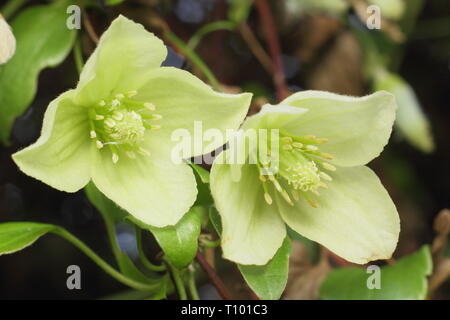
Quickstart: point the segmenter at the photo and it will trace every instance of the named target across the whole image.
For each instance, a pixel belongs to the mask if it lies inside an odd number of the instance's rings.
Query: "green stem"
[[[160,272],[166,270],[166,267],[163,265],[156,265],[150,262],[145,255],[142,245],[142,231],[137,225],[136,227],[136,235],[137,247],[139,255],[139,257],[143,265],[148,269],[152,271]]]
[[[114,223],[109,219],[105,217],[104,217],[108,238],[115,258],[117,262],[119,262],[122,254],[119,246],[118,243],[116,235],[116,231]]]
[[[190,294],[193,300],[200,300],[200,299],[196,285],[195,278],[195,269],[193,265],[194,264],[191,264],[188,269],[188,286]]]
[[[108,274],[115,279],[120,282],[128,286],[138,290],[153,290],[155,286],[142,283],[129,278],[119,272],[112,267],[100,257],[91,249],[83,242],[70,233],[66,230],[60,227],[57,227],[51,232],[62,237],[74,245],[78,248],[87,256],[91,259],[101,268]]]
[[[173,280],[179,296],[180,300],[187,300],[187,296],[185,288],[184,283],[181,277],[180,271],[171,264],[168,260],[164,258],[164,261],[168,267],[171,273],[172,277]]]
[[[76,67],[79,74],[81,74],[84,64],[83,58],[82,56],[81,43],[79,38],[77,38],[74,45],[73,50],[74,58]]]
[[[230,21],[215,21],[217,22],[210,23],[205,25],[198,30],[190,39],[187,44],[187,47],[192,50],[196,50],[195,49],[198,45],[204,36],[212,32],[221,30],[225,30],[232,31],[236,28],[236,24]]]
[[[185,56],[189,60],[200,69],[200,71],[204,74],[208,81],[215,90],[220,91],[220,87],[219,82],[211,71],[199,56],[192,50],[179,38],[172,32],[168,31],[165,35],[166,39],[177,47]]]
[[[28,0],[11,0],[3,6],[0,11],[3,16],[7,19],[8,19],[15,14],[14,13],[24,5]]]

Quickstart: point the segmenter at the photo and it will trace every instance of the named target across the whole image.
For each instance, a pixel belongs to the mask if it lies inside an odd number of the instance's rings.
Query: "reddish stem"
[[[271,13],[271,10],[266,0],[255,0],[256,5],[261,19],[262,25],[272,58],[274,71],[273,80],[276,90],[277,96],[277,100],[280,101],[287,97],[289,93],[285,79],[285,77],[279,41],[273,17]]]
[[[197,252],[196,258],[202,268],[208,276],[222,298],[224,300],[231,300],[231,296],[228,292],[223,283],[216,273],[215,271],[209,264],[206,260],[204,256],[199,252]]]

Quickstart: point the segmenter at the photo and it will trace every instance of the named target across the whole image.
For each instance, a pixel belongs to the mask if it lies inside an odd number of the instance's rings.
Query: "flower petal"
[[[273,128],[278,129],[294,121],[303,114],[308,111],[307,109],[289,106],[290,105],[275,105],[265,104],[262,108],[258,113],[246,119],[243,125],[243,129],[256,128],[264,128],[269,129]]]
[[[59,190],[69,192],[75,192],[81,189],[88,183],[90,178],[89,171],[89,152],[90,148],[89,129],[87,114],[88,114],[86,109],[73,103],[72,99],[74,94],[73,90],[63,94],[50,103],[44,117],[42,132],[40,137],[35,143],[13,155],[13,159],[22,171],[28,175],[37,179]]]
[[[323,245],[348,261],[360,264],[364,264],[370,261],[390,258],[397,244],[400,227],[399,217],[395,206],[376,175],[367,167],[339,168],[333,175],[333,180],[329,184],[329,189],[321,191],[321,195],[316,198],[318,207],[314,208],[302,199],[296,202],[294,207],[289,206],[279,195],[277,201],[282,218],[292,229],[304,236]]]
[[[100,100],[108,98],[111,94],[120,93],[138,89],[143,84],[150,73],[161,65],[167,54],[167,50],[162,41],[151,33],[145,30],[143,26],[128,19],[123,16],[119,16],[112,23],[102,36],[96,49],[87,62],[80,77],[80,81],[77,88],[79,92],[76,98],[78,103],[87,105],[99,102]]]
[[[102,150],[93,152],[93,165],[91,169],[93,182],[102,193],[136,218],[149,225],[157,227],[163,227],[176,224],[190,208],[195,201],[197,193],[195,177],[190,167],[185,163],[173,164],[167,156],[168,151],[147,148],[150,152],[150,157],[139,156],[135,159],[131,159],[125,156],[121,157],[116,164],[112,163],[110,150]]]
[[[155,122],[155,125],[162,125],[161,129],[154,133],[173,145],[179,143],[171,140],[173,132],[178,129],[186,131],[191,137],[202,138],[198,130],[202,130],[206,141],[207,131],[212,134],[210,142],[203,142],[203,146],[192,142],[188,157],[195,157],[212,151],[226,143],[225,134],[226,129],[237,130],[245,117],[250,106],[251,94],[247,93],[239,94],[226,94],[216,92],[196,77],[186,71],[170,67],[164,67],[152,72],[151,77],[144,86],[139,89],[139,93],[132,99],[153,103],[156,107],[155,113],[162,115],[162,119]],[[213,137],[216,132],[217,140]]]
[[[250,265],[265,265],[275,254],[282,244],[286,234],[286,228],[278,213],[275,204],[269,205],[264,201],[264,193],[259,181],[256,166],[246,165],[242,167],[241,181],[233,181],[230,165],[214,164],[211,173],[211,191],[219,213],[222,219],[222,246],[224,257],[239,264]],[[219,156],[223,155],[226,151]]]
[[[395,116],[396,103],[393,95],[385,91],[380,91],[362,98],[348,97],[326,92],[314,91],[305,91],[294,94],[285,100],[281,104],[305,108],[310,110],[295,121],[287,125],[285,129],[293,134],[300,135],[316,135],[321,138],[328,138],[330,141],[320,146],[320,150],[334,155],[334,164],[342,166],[349,166],[364,165],[379,155],[389,140]]]

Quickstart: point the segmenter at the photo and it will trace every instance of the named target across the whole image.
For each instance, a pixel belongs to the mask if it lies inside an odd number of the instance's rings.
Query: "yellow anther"
[[[289,151],[294,149],[293,148],[292,145],[288,144],[286,144],[282,146],[283,150]]]
[[[138,150],[139,153],[146,156],[150,156],[150,152],[147,150],[141,147],[139,147]]]
[[[96,115],[95,118],[95,120],[103,120],[104,118],[104,116],[102,115]]]
[[[319,187],[321,187],[325,189],[328,189],[328,185],[327,184],[323,182],[319,182]]]
[[[318,149],[318,147],[313,145],[307,145],[306,148],[307,150],[312,151],[317,151]]]
[[[296,148],[300,148],[299,149],[303,148],[304,145],[302,143],[298,142],[294,142],[292,145]]]
[[[336,167],[328,163],[324,162],[322,164],[323,168],[324,168],[331,171],[336,171]]]
[[[106,103],[104,100],[101,100],[98,104],[98,105],[103,107],[104,105],[105,107]]]
[[[307,200],[309,203],[313,208],[317,208],[318,207],[316,202],[313,200],[309,198],[307,198]]]
[[[131,159],[135,159],[136,157],[135,153],[131,151],[127,151],[129,152],[126,152],[126,155]]]
[[[97,137],[97,135],[95,131],[93,130],[91,130],[90,133],[90,137],[93,139]]]
[[[161,126],[159,125],[151,125],[150,129],[153,130],[157,130],[161,129]]]
[[[113,128],[116,124],[116,122],[111,118],[107,118],[104,122],[108,127]]]
[[[127,97],[131,97],[135,96],[138,92],[136,90],[132,90],[132,91],[127,92]]]
[[[163,118],[163,116],[159,114],[152,114],[152,120],[159,120]]]
[[[265,177],[262,175],[261,176],[260,174],[259,179],[261,182],[266,182],[267,181]]]
[[[156,108],[154,104],[147,102],[145,104],[144,102],[144,107],[151,111],[154,111]]]
[[[286,201],[289,205],[294,206],[294,204],[288,194],[284,189],[282,193],[281,191],[281,194]]]
[[[115,153],[113,153],[112,156],[112,161],[115,165],[119,160],[119,156]]]
[[[292,143],[293,141],[292,137],[286,136],[284,137],[282,137],[281,140],[286,143]]]
[[[331,154],[327,153],[320,153],[317,155],[327,160],[333,160],[334,158]]]
[[[117,99],[113,99],[111,103],[112,108],[113,107],[116,107],[121,105],[120,101]]]
[[[271,197],[268,193],[264,193],[264,197],[267,204],[268,203],[270,206],[273,202],[273,201]]]
[[[333,180],[329,175],[323,172],[320,172],[319,174],[321,178],[325,179],[323,180],[331,181]]]
[[[118,99],[123,99],[125,97],[124,94],[120,93],[118,95],[117,93],[115,97]]]
[[[124,117],[123,113],[121,112],[115,111],[117,112],[114,112],[112,116],[115,120],[119,121],[123,119]]]
[[[96,140],[96,147],[99,149],[103,148],[103,146],[104,146],[102,142],[98,140]]]

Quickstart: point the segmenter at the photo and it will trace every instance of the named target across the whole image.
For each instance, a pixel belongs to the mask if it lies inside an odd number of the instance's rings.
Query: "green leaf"
[[[209,218],[215,230],[219,236],[221,236],[222,230],[222,225],[220,216],[216,208],[214,207],[210,207],[209,214]]]
[[[262,266],[246,265],[238,265],[238,267],[245,280],[250,287],[261,299],[272,300],[279,299],[284,291],[287,282],[289,257],[291,250],[291,243],[289,237],[286,237],[281,248],[277,251],[275,255],[267,264]]]
[[[376,273],[367,273],[366,268],[360,267],[343,268],[334,271],[329,274],[320,288],[320,295],[321,299],[334,300],[354,300],[358,299],[365,300],[418,300],[426,298],[427,290],[427,281],[426,276],[431,274],[432,268],[432,264],[431,255],[428,246],[423,246],[419,251],[403,258],[393,265],[382,267],[380,272],[381,282],[381,289],[369,289],[367,285],[370,277],[374,277]]]
[[[262,299],[279,299],[284,290],[287,282],[289,265],[288,267],[289,257],[291,250],[291,241],[289,237],[286,237],[282,245],[271,260],[265,265],[260,266],[254,265],[238,265],[238,267],[245,280],[252,290]],[[220,236],[222,232],[222,228],[220,216],[217,210],[213,207],[211,207],[209,213],[210,220],[216,231]]]
[[[21,250],[31,245],[42,236],[49,232],[59,235],[77,247],[82,251],[107,273],[119,281],[134,288],[141,290],[148,290],[153,292],[152,298],[156,299],[164,297],[166,292],[168,281],[167,275],[149,277],[145,276],[137,269],[129,258],[124,253],[119,262],[120,266],[124,271],[125,277],[110,266],[80,240],[62,228],[54,225],[29,222],[9,222],[0,224],[0,255],[13,253]]]
[[[167,259],[177,268],[182,268],[190,264],[195,257],[198,245],[198,240],[201,230],[202,217],[204,213],[204,209],[200,207],[192,207],[176,225],[162,228],[158,228],[143,224],[142,222],[130,216],[128,218],[140,227],[148,230],[152,232],[165,254]]]
[[[193,168],[195,172],[199,177],[200,178],[202,183],[209,183],[210,179],[210,173],[206,170],[200,166],[193,163],[190,163],[191,167]]]
[[[195,173],[195,178],[196,180],[198,193],[197,194],[197,198],[193,206],[206,206],[208,207],[214,203],[210,190],[209,183],[209,177],[210,175],[208,171],[201,167],[192,163],[189,164],[193,169]]]
[[[426,153],[432,152],[435,148],[432,131],[431,123],[424,112],[419,100],[414,90],[403,78],[396,74],[385,71],[379,71],[375,77],[374,86],[374,90],[386,90],[394,94],[397,101],[398,107],[395,123],[401,133],[411,145]]]
[[[17,43],[15,55],[9,62],[0,68],[0,141],[7,145],[11,128],[16,117],[22,114],[32,101],[36,93],[38,77],[41,70],[47,67],[54,67],[61,63],[69,53],[76,35],[76,30],[69,30],[66,25],[67,15],[66,11],[68,1],[57,1],[54,5],[36,6],[23,11],[11,24]]]
[[[10,254],[21,250],[31,245],[42,236],[51,231],[55,229],[55,227],[51,225],[37,223],[23,222],[10,222],[6,223],[0,224],[0,255],[6,254]]]

